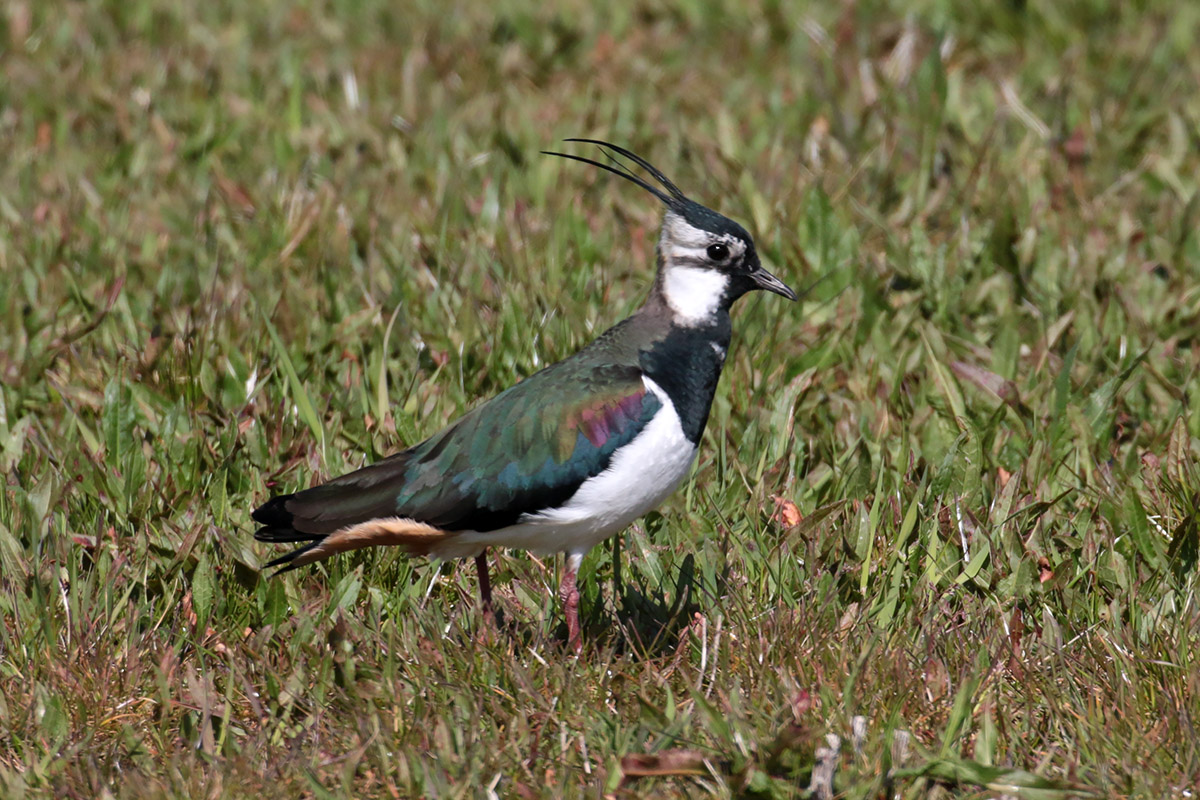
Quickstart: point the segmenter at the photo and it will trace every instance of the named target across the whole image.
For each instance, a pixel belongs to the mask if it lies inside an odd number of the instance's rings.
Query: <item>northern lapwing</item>
[[[569,139],[597,145],[612,165],[575,155],[546,153],[590,164],[637,184],[664,203],[666,210],[657,247],[657,277],[642,308],[577,353],[534,374],[473,409],[427,440],[375,463],[312,488],[271,498],[251,515],[263,527],[254,534],[260,542],[306,544],[266,565],[290,570],[348,551],[382,544],[441,559],[474,557],[484,614],[492,615],[486,548],[498,547],[567,554],[559,592],[567,623],[569,644],[577,653],[581,647],[576,576],[585,552],[663,502],[681,483],[693,465],[731,339],[730,305],[748,292],[763,289],[796,301],[796,293],[762,266],[750,234],[739,224],[689,199],[652,164],[621,147],[593,139]],[[633,161],[661,185],[661,189],[628,170],[618,156]]]

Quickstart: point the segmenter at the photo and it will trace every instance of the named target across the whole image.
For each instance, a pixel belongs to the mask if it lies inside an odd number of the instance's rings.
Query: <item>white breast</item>
[[[599,542],[623,529],[636,519],[663,502],[678,486],[690,470],[697,448],[684,435],[680,420],[664,390],[651,379],[643,377],[646,387],[658,397],[663,406],[642,432],[628,444],[615,452],[606,471],[587,480],[563,506],[524,516],[513,526],[485,533],[463,532],[451,538],[432,555],[442,558],[471,556],[488,546],[520,548],[540,553],[563,552],[582,554]]]

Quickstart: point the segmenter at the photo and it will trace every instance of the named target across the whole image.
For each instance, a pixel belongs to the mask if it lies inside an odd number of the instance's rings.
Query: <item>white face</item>
[[[717,234],[692,226],[680,215],[669,211],[664,220],[659,246],[663,261],[663,292],[665,300],[682,324],[699,325],[711,321],[719,308],[728,288],[729,276],[725,270],[740,263],[746,249],[746,243],[739,238],[726,234]]]
[[[663,293],[667,303],[682,324],[694,326],[706,323],[713,319],[725,294],[728,284],[728,277],[718,271],[693,267],[666,265],[663,276]]]

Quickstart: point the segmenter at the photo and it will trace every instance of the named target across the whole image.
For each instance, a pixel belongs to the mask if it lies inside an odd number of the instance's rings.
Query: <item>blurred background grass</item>
[[[6,0],[0,27],[0,308],[0,788],[4,797],[649,796],[803,796],[818,748],[864,716],[867,734],[840,757],[835,786],[844,797],[1178,795],[1200,782],[1197,562],[1197,370],[1200,5],[1162,2],[925,2],[560,4],[417,2],[204,3]],[[772,271],[808,292],[798,307],[756,296],[735,311],[735,339],[694,482],[584,566],[588,648],[580,661],[564,657],[554,598],[557,564],[516,553],[499,556],[499,600],[510,626],[480,640],[473,571],[371,551],[277,580],[262,579],[248,511],[272,492],[301,488],[421,439],[482,398],[577,348],[637,306],[650,283],[660,207],[636,188],[538,153],[569,136],[600,136],[644,154],[695,198],[747,224]],[[682,775],[638,780],[632,754],[680,755],[700,755]],[[894,731],[912,733],[906,762],[892,764]]]

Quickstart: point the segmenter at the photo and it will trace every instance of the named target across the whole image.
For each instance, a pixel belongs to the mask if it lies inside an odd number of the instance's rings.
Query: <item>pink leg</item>
[[[560,599],[563,605],[568,629],[568,645],[577,654],[582,651],[581,629],[578,614],[578,609],[580,597],[577,587],[577,573],[582,560],[582,554],[572,554],[567,555],[565,568],[559,590]]]

